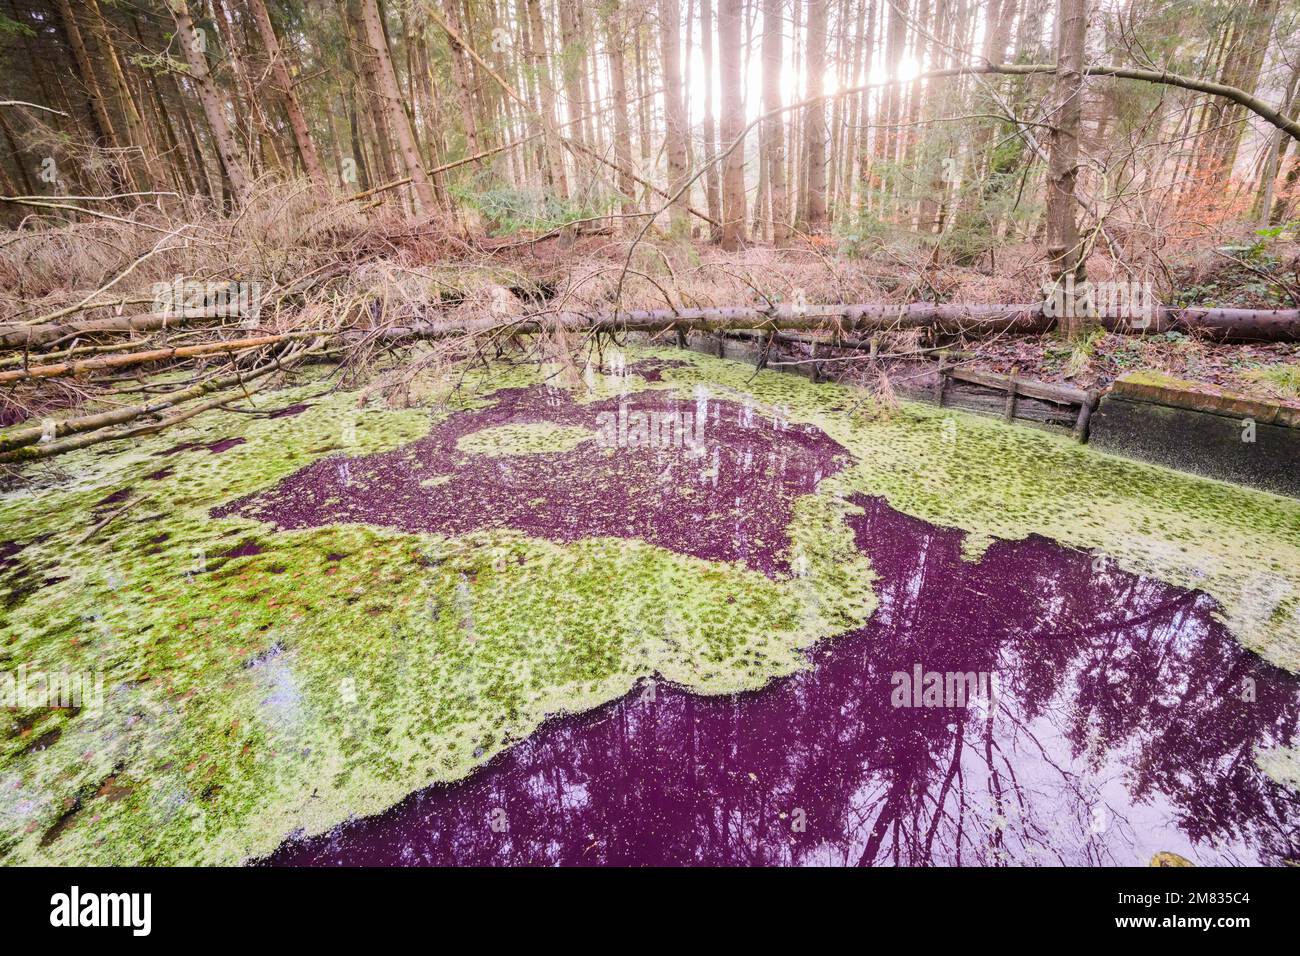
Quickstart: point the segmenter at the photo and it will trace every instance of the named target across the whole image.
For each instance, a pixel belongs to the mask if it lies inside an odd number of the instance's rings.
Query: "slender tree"
[[[1088,14],[1087,0],[1057,0],[1057,52],[1054,97],[1055,118],[1049,138],[1048,188],[1046,215],[1046,247],[1050,280],[1061,290],[1069,277],[1081,284],[1085,274],[1076,217],[1076,186],[1078,173],[1079,134],[1082,111],[1082,74]],[[1061,321],[1062,330],[1069,336],[1077,335],[1083,326],[1074,303],[1068,303]]]
[[[206,41],[196,30],[189,13],[186,0],[166,0],[176,26],[176,38],[189,68],[189,77],[200,101],[223,172],[230,185],[234,200],[241,206],[251,197],[252,180],[240,156],[227,119],[223,99],[207,67]]]
[[[685,108],[683,100],[680,39],[680,21],[681,17],[679,0],[659,0],[659,19],[664,80],[665,128],[665,151],[668,167],[669,192],[675,196],[685,185],[688,175]],[[670,219],[672,230],[680,234],[688,228],[689,196],[684,193],[671,204]]]
[[[294,82],[266,7],[263,0],[248,0],[261,40],[269,58],[271,72],[279,89],[286,114],[289,120],[298,154],[308,178],[321,189],[327,185],[327,179],[306,118],[294,88]]]
[[[722,248],[735,251],[745,243],[746,209],[746,196],[744,172],[744,110],[741,89],[741,59],[735,53],[741,49],[741,0],[719,0],[718,29],[720,48],[729,54],[721,58],[721,118],[722,148],[727,151],[724,163],[722,190]]]
[[[612,0],[604,12],[606,50],[609,60],[610,80],[613,104],[614,140],[614,151],[619,170],[617,176],[618,189],[622,196],[621,209],[625,216],[636,214],[635,186],[631,173],[633,162],[624,52],[626,41],[626,28],[625,13],[619,0]]]
[[[433,187],[427,175],[393,64],[377,0],[361,0],[361,12],[366,41],[375,58],[376,72],[391,128],[394,132],[398,149],[412,183],[420,210],[427,214],[432,212],[437,205]]]
[[[764,28],[762,43],[763,75],[763,106],[766,113],[770,114],[763,124],[762,137],[763,160],[768,170],[773,242],[778,248],[787,245],[791,237],[788,190],[785,175],[785,139],[784,120],[778,111],[782,105],[780,78],[783,61],[783,27],[781,11],[781,0],[763,0]]]
[[[823,232],[827,225],[827,202],[826,103],[818,99],[805,110],[804,141],[807,175],[800,219],[809,232]],[[823,96],[826,63],[827,25],[829,0],[809,0],[807,30],[807,98],[811,99]]]

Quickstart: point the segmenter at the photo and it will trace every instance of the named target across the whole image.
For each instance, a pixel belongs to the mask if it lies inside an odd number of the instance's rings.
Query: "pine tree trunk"
[[[629,118],[624,54],[626,22],[624,12],[618,0],[612,0],[604,12],[607,56],[609,60],[614,116],[614,151],[619,170],[617,176],[618,189],[622,195],[621,210],[626,217],[637,213],[635,185],[630,175],[633,159]],[[624,221],[624,229],[633,228],[636,224],[630,219]]]
[[[809,232],[822,233],[827,227],[826,105],[823,100],[808,107],[805,113],[804,150],[807,160],[807,187],[801,218]],[[809,0],[808,11],[807,98],[821,97],[823,91],[826,57],[828,0]]]
[[[743,136],[745,124],[741,91],[741,60],[738,54],[741,48],[741,0],[720,0],[718,10],[718,32],[720,49],[729,53],[721,58],[721,122],[722,148],[729,151],[724,162],[722,189],[722,249],[737,250],[745,243],[746,211],[746,197],[744,175],[745,146]]]
[[[569,121],[567,128],[569,135],[584,145],[593,145],[589,132],[589,120],[586,99],[584,69],[586,61],[581,39],[579,17],[575,0],[558,0],[561,43],[561,72]]]
[[[155,175],[153,158],[156,154],[149,131],[124,72],[115,47],[109,35],[97,0],[84,0],[90,15],[88,20],[92,33],[103,54],[110,78],[116,90],[119,107],[126,126],[126,145],[131,148],[127,161],[132,170],[132,176],[141,190],[155,189]]]
[[[306,119],[293,86],[293,81],[271,21],[264,0],[247,0],[264,47],[269,57],[272,75],[280,89],[282,100],[293,132],[298,154],[308,178],[321,189],[327,188],[327,179]]]
[[[721,223],[720,176],[716,161],[717,153],[717,140],[714,95],[714,45],[712,0],[701,0],[701,39],[705,80],[703,128],[704,144],[704,160],[707,165],[705,180],[707,210],[711,218]],[[715,242],[720,239],[720,226],[710,225],[710,239]]]
[[[58,0],[57,5],[65,36],[71,49],[90,108],[96,145],[114,150],[120,149],[120,144],[105,102],[75,15],[70,0]],[[141,189],[140,183],[135,182],[128,169],[125,174],[114,164],[114,174],[118,182],[130,185],[132,189]]]
[[[686,132],[685,111],[683,106],[680,37],[680,5],[678,0],[659,0],[659,21],[664,82],[665,126],[665,149],[668,171],[668,192],[675,196],[687,181]],[[688,196],[684,194],[676,199],[670,207],[670,228],[675,235],[685,235],[689,232]]]
[[[177,28],[176,39],[188,64],[190,76],[203,109],[224,174],[229,183],[235,202],[242,207],[251,196],[251,178],[240,156],[225,114],[225,104],[207,68],[205,46],[196,32],[188,11],[186,0],[166,0]]]
[[[1079,131],[1081,119],[1082,73],[1088,13],[1087,0],[1057,0],[1057,69],[1054,94],[1054,122],[1049,138],[1048,189],[1046,217],[1046,247],[1050,280],[1064,291],[1070,276],[1077,285],[1084,279],[1084,266],[1080,253],[1080,240],[1075,215],[1078,166]],[[1073,303],[1068,303],[1060,320],[1062,331],[1070,338],[1082,332],[1083,324]]]
[[[539,86],[546,145],[545,151],[551,186],[562,199],[569,196],[562,144],[557,131],[558,127],[555,87],[547,54],[545,27],[539,0],[526,0],[529,17],[531,50],[530,55]]]
[[[470,71],[465,54],[459,43],[448,36],[448,43],[453,81],[456,87],[468,153],[474,155],[480,150],[475,108],[470,81]],[[443,0],[442,7],[448,22],[458,35],[465,35],[459,14],[459,0]]]
[[[773,243],[778,249],[789,244],[791,233],[788,192],[785,163],[785,125],[781,114],[777,113],[764,121],[762,136],[763,161],[767,166],[771,212]],[[783,24],[781,18],[781,0],[763,0],[764,30],[762,39],[763,77],[763,109],[767,114],[782,107],[780,75],[783,64]]]
[[[378,165],[377,175],[386,183],[398,179],[392,137],[389,130],[388,113],[380,88],[375,53],[369,44],[361,10],[361,0],[339,0],[345,11],[351,43],[368,105],[365,115],[374,133],[373,142],[373,153]]]
[[[399,153],[411,178],[420,211],[428,216],[438,207],[432,185],[426,173],[394,68],[377,0],[361,0],[362,21],[367,42],[375,57],[376,74],[379,81],[379,90],[385,101],[389,124],[395,135]]]

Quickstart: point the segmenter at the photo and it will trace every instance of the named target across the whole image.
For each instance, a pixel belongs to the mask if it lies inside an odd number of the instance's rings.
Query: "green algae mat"
[[[509,363],[471,373],[430,408],[379,410],[315,381],[258,400],[274,417],[211,411],[181,429],[125,444],[84,448],[31,471],[34,486],[0,495],[0,691],[14,696],[16,680],[79,674],[93,691],[76,707],[11,706],[0,739],[0,862],[15,863],[237,863],[268,854],[293,833],[319,833],[350,817],[376,813],[427,784],[460,779],[555,715],[592,709],[653,673],[700,694],[753,690],[808,665],[807,648],[862,626],[874,610],[873,573],[844,521],[862,495],[883,497],[897,511],[966,532],[964,554],[975,560],[992,541],[1038,534],[1094,554],[1097,562],[1211,594],[1236,640],[1279,667],[1300,671],[1300,502],[1109,457],[1045,433],[921,405],[879,415],[853,391],[677,350],[628,349],[622,374],[588,374],[568,384],[551,368]]]

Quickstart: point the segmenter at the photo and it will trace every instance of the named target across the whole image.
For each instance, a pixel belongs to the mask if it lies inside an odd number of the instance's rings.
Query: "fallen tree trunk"
[[[900,305],[886,304],[814,305],[800,308],[785,304],[769,308],[753,306],[691,309],[636,310],[588,314],[561,312],[549,317],[523,318],[508,323],[497,319],[419,322],[382,330],[378,335],[386,341],[497,333],[526,334],[552,330],[654,333],[673,330],[719,332],[746,330],[818,330],[829,333],[828,346],[837,335],[923,329],[939,334],[980,337],[998,334],[1041,334],[1053,330],[1057,320],[1043,312],[1040,304],[978,305],[917,303]],[[1109,316],[1098,321],[1110,331],[1121,333],[1162,333],[1170,330],[1198,334],[1222,342],[1300,341],[1300,310],[1262,310],[1163,307],[1147,321]]]
[[[495,318],[477,320],[420,322],[383,329],[379,335],[387,341],[499,332],[523,334],[558,328],[579,331],[736,331],[745,329],[827,331],[840,335],[924,329],[940,334],[979,337],[994,334],[1041,334],[1053,330],[1057,320],[1045,314],[1040,304],[980,305],[913,303],[909,304],[862,304],[759,307],[753,306],[673,310],[669,309],[585,313],[563,312],[551,317],[525,318],[508,323]],[[1225,342],[1300,341],[1300,309],[1261,310],[1163,306],[1149,320],[1105,316],[1098,321],[1109,331],[1120,333],[1182,331]],[[183,313],[153,313],[63,324],[28,326],[0,326],[0,348],[31,348],[77,336],[116,332],[146,332],[186,326],[225,317],[211,310],[195,310]],[[0,373],[0,383],[29,376],[30,368],[22,374]],[[224,345],[212,345],[212,351],[223,351]]]
[[[196,309],[180,312],[157,312],[67,323],[47,323],[36,325],[0,325],[0,348],[10,349],[37,348],[75,336],[119,332],[147,332],[190,326],[215,319],[240,318],[222,310],[206,309]]]
[[[43,424],[20,426],[0,433],[0,461],[12,461],[27,457],[45,457],[39,453],[20,454],[20,450],[40,443],[57,444],[56,440],[65,436],[94,431],[135,420],[143,416],[156,413],[212,392],[230,388],[261,377],[281,367],[281,359],[275,358],[261,368],[245,372],[236,372],[209,380],[167,395],[153,402],[106,411]]]
[[[0,385],[33,380],[69,376],[77,377],[99,371],[169,360],[235,352],[307,337],[332,335],[331,331],[308,330],[304,331],[245,338],[188,346],[143,351],[120,356],[35,366],[16,371],[0,372]]]

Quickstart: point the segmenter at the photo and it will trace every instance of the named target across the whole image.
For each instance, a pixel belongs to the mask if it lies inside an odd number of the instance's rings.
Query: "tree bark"
[[[360,0],[338,0],[346,16],[350,41],[349,45],[357,65],[362,88],[370,108],[365,114],[374,133],[373,155],[377,161],[375,174],[386,183],[397,178],[394,149],[388,126],[387,113],[380,89],[376,66],[376,57],[367,40],[366,30],[361,13]]]
[[[376,72],[391,127],[396,137],[399,151],[411,179],[420,211],[427,215],[435,211],[437,204],[433,188],[425,170],[394,68],[377,0],[361,0],[361,14],[367,42],[375,57]]]
[[[248,0],[260,36],[269,58],[273,77],[280,88],[281,95],[294,137],[300,160],[309,179],[321,190],[327,189],[327,178],[308,124],[295,90],[293,81],[268,12],[264,0]]]
[[[205,46],[196,32],[185,0],[166,0],[177,29],[177,39],[189,68],[189,72],[204,111],[221,164],[238,205],[244,205],[251,196],[251,178],[239,155],[235,140],[227,121],[221,96],[207,68]]]
[[[470,80],[470,70],[464,51],[459,42],[448,35],[448,43],[453,81],[457,90],[457,97],[460,108],[468,152],[473,155],[479,151],[478,127]],[[458,0],[443,0],[442,6],[449,24],[458,34],[463,30],[458,11]]]
[[[716,162],[717,148],[717,130],[714,99],[714,40],[712,0],[701,0],[701,40],[705,81],[703,126],[704,146],[706,207],[711,217],[721,223],[720,178]],[[715,242],[720,240],[720,227],[710,226],[710,239]]]
[[[780,85],[780,75],[783,64],[783,26],[781,18],[781,0],[763,0],[764,30],[762,40],[763,74],[763,107],[770,115],[762,125],[762,142],[763,161],[767,166],[771,211],[773,244],[779,248],[789,245],[791,231],[788,190],[785,174],[785,124],[779,111],[782,104]]]
[[[745,243],[746,199],[744,172],[745,125],[741,92],[740,58],[741,40],[741,0],[719,0],[718,27],[720,49],[729,53],[721,58],[722,138],[727,153],[724,162],[722,189],[722,249],[738,250]]]
[[[58,0],[57,5],[65,36],[72,51],[91,112],[96,144],[111,149],[120,149],[120,144],[109,114],[70,0]],[[113,167],[118,181],[129,181],[132,188],[138,190],[142,188],[134,179],[124,180],[116,162]]]
[[[545,133],[545,148],[550,184],[560,198],[567,199],[569,195],[562,144],[559,137],[555,89],[549,59],[547,55],[545,25],[539,0],[526,0],[529,17],[530,47],[530,57],[537,80],[541,97],[542,121]]]
[[[1057,0],[1057,66],[1054,97],[1055,116],[1049,138],[1048,189],[1046,216],[1046,248],[1050,280],[1063,290],[1069,280],[1081,285],[1085,277],[1075,213],[1084,48],[1088,15],[1087,0]],[[1084,326],[1076,308],[1067,308],[1061,322],[1062,330],[1069,338],[1078,335]]]
[[[110,78],[116,90],[119,107],[126,126],[127,136],[126,144],[130,150],[127,161],[139,189],[150,190],[155,188],[154,154],[150,133],[125,75],[113,41],[109,34],[97,0],[84,0],[90,13],[89,22],[91,30],[103,54]]]
[[[827,168],[826,141],[827,137],[825,101],[818,99],[805,111],[804,132],[804,146],[807,174],[801,219],[809,232],[818,233],[827,228]],[[808,7],[807,40],[807,94],[809,99],[822,97],[826,57],[828,0],[810,0]]]
[[[665,151],[668,169],[668,192],[675,197],[687,182],[686,125],[682,89],[680,37],[680,5],[678,0],[659,0],[659,20],[664,81],[665,127]],[[682,235],[689,231],[687,208],[690,200],[684,191],[670,206],[670,228],[675,234]]]
[[[614,118],[614,146],[615,158],[619,168],[617,172],[618,189],[623,196],[620,209],[626,217],[636,214],[635,187],[631,173],[633,160],[628,105],[624,51],[626,23],[624,10],[619,0],[611,0],[605,11],[606,50],[609,59]]]

